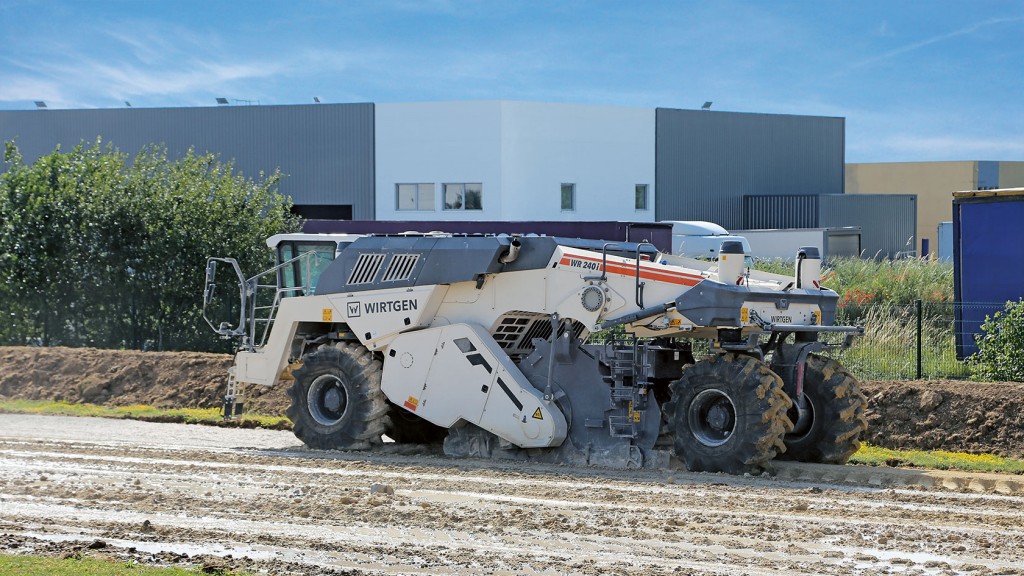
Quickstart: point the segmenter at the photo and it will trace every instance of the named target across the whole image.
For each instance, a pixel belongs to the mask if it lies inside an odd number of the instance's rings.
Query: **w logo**
[[[360,302],[348,302],[347,305],[347,316],[350,318],[360,317],[361,313]]]

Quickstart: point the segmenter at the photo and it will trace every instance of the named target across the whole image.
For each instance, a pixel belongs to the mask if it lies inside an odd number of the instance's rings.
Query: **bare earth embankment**
[[[0,347],[0,399],[43,399],[123,406],[143,404],[166,408],[219,407],[222,399],[231,356],[188,352],[166,353],[86,349]],[[943,450],[978,453],[991,453],[1024,459],[1024,384],[935,380],[931,381],[866,381],[861,383],[869,400],[869,432],[866,441],[878,446],[897,449]],[[269,415],[283,415],[288,403],[284,387],[248,389],[248,410]]]

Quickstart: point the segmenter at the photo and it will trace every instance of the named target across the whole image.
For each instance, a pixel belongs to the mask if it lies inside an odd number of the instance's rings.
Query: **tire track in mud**
[[[102,539],[111,553],[187,554],[191,557],[249,557],[243,566],[272,567],[273,573],[474,574],[765,574],[783,572],[795,574],[1024,574],[1024,495],[1018,477],[790,464],[779,466],[778,477],[738,477],[671,470],[619,471],[491,461],[455,461],[430,453],[326,453],[297,449],[294,437],[255,434],[174,424],[127,423],[111,420],[0,416],[0,548],[18,542],[19,549],[78,546]]]

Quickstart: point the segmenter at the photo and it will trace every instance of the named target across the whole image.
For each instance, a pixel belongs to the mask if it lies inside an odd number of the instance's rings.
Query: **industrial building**
[[[939,252],[937,230],[940,223],[953,221],[953,192],[965,190],[987,190],[999,188],[1024,187],[1024,162],[968,161],[938,162],[853,163],[846,166],[845,181],[845,190],[848,195],[912,194],[917,196],[917,224],[916,228],[917,248],[921,254]]]
[[[882,196],[866,202],[844,196],[845,122],[844,118],[506,101],[321,104],[276,106],[223,106],[188,108],[0,111],[0,140],[15,140],[28,163],[53,150],[101,140],[131,155],[149,143],[164,144],[172,158],[193,150],[216,153],[250,177],[280,169],[285,175],[279,190],[292,197],[298,214],[311,219],[433,221],[610,221],[710,220],[732,230],[757,225],[774,229],[790,225],[768,218],[776,207],[799,197],[817,206],[794,226],[861,226],[868,238],[874,225],[883,229],[879,246],[864,249],[885,256],[906,250],[904,198]]]

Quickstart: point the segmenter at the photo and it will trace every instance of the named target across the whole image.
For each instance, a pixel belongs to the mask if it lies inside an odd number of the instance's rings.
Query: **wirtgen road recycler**
[[[289,385],[294,433],[311,448],[350,450],[374,448],[386,436],[398,442],[442,442],[445,453],[453,456],[494,457],[617,467],[664,466],[672,450],[691,470],[757,474],[776,457],[812,462],[843,463],[856,450],[865,427],[866,402],[853,375],[821,351],[848,345],[861,327],[833,326],[838,294],[821,286],[821,261],[814,247],[798,252],[793,277],[750,271],[738,242],[724,242],[717,263],[687,259],[657,252],[650,244],[611,243],[543,237],[424,235],[390,236],[277,236],[267,242],[278,251],[278,267],[246,279],[232,258],[209,259],[205,304],[214,302],[217,262],[230,264],[238,277],[242,303],[238,323],[213,326],[222,336],[242,338],[224,405],[228,417],[240,409],[243,385]],[[263,305],[257,295],[262,286],[275,294]],[[259,284],[269,274],[277,281]]]

